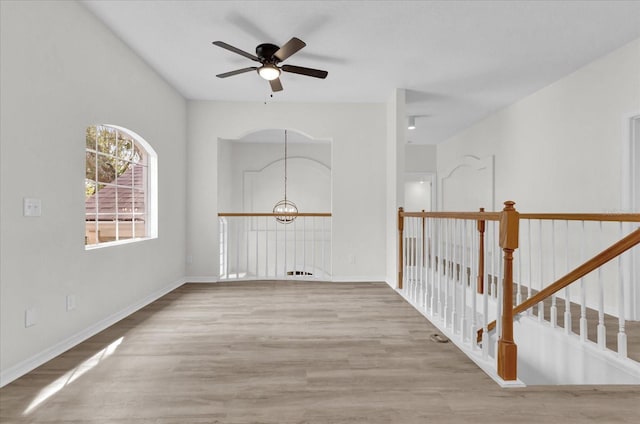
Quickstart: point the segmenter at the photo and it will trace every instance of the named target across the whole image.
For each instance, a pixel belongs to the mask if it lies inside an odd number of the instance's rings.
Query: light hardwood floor
[[[0,422],[5,423],[103,423],[117,424],[264,423],[282,424],[295,423],[524,423],[557,422],[570,423],[638,423],[640,414],[640,386],[536,387],[502,390],[451,343],[441,344],[429,340],[436,329],[384,283],[240,282],[203,285],[187,284],[0,390]],[[25,415],[32,402],[57,380],[59,389]]]

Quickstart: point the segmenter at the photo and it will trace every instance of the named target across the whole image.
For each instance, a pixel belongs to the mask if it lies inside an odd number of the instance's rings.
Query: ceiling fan
[[[290,65],[285,65],[279,66],[279,64],[306,46],[303,41],[294,37],[281,47],[268,43],[264,43],[257,46],[255,55],[244,51],[221,41],[214,41],[213,44],[260,63],[262,66],[254,66],[240,69],[216,75],[219,78],[224,78],[256,70],[260,76],[269,82],[273,92],[282,91],[283,88],[279,78],[283,71],[323,79],[327,77],[328,71]]]

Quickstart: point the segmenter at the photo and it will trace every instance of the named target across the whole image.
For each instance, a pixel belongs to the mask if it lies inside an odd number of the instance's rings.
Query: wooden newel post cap
[[[399,231],[403,231],[404,227],[404,216],[402,215],[404,211],[403,207],[399,207],[398,210],[398,227]]]
[[[500,248],[514,250],[518,248],[519,228],[519,212],[514,208],[515,202],[511,201],[505,201],[504,203],[505,207],[501,213],[500,220]]]

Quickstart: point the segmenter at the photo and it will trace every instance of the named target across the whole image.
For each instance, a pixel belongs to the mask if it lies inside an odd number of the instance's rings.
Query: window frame
[[[121,126],[110,124],[93,124],[88,126],[85,130],[91,127],[106,127],[125,134],[134,141],[135,145],[140,149],[145,156],[146,162],[146,172],[145,205],[146,209],[145,232],[144,236],[107,241],[90,244],[86,244],[86,227],[87,223],[86,202],[85,203],[85,250],[93,250],[108,247],[134,243],[157,238],[158,234],[158,185],[157,154],[155,150],[147,141],[134,131]],[[88,150],[85,140],[85,181],[86,179],[86,154],[90,152],[96,154],[96,168],[98,163],[97,158],[99,153],[96,149]],[[100,220],[96,220],[96,230],[99,231],[100,225]],[[117,183],[111,182],[108,185],[117,187]],[[117,217],[118,206],[116,202],[116,215]],[[98,211],[96,211],[96,219],[98,216]],[[134,191],[135,187],[130,187]]]

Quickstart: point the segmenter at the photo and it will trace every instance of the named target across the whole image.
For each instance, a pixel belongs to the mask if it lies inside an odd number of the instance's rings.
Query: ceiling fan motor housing
[[[279,46],[272,44],[268,43],[264,43],[256,46],[256,55],[264,64],[265,62],[272,63],[276,63],[280,61],[273,55],[281,48]]]

